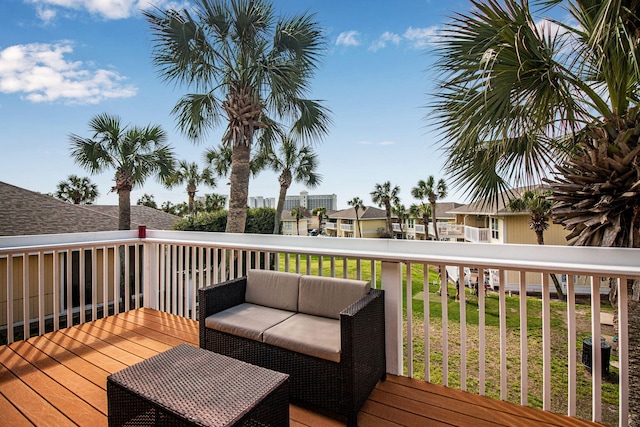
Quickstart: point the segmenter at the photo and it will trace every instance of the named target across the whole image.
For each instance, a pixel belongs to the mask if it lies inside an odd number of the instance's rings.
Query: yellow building
[[[335,237],[349,237],[380,238],[380,230],[386,230],[386,214],[384,210],[369,206],[366,206],[364,210],[358,209],[358,222],[356,218],[355,208],[351,207],[346,209],[328,213],[325,227],[325,231],[327,235]]]

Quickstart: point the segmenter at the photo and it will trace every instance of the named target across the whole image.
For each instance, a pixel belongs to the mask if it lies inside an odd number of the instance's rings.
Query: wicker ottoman
[[[186,344],[176,347],[111,375],[107,379],[108,415],[108,426],[130,425],[135,426],[284,426],[289,426],[288,375],[256,366]]]

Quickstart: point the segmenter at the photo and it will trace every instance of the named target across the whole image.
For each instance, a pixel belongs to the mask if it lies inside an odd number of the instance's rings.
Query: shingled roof
[[[118,206],[107,206],[101,207],[97,205],[76,205],[56,199],[51,196],[31,191],[5,183],[0,181],[0,236],[72,233],[81,232],[110,231],[118,230]],[[150,208],[142,206],[132,206],[131,227],[136,229],[138,225],[145,225],[152,229],[169,229],[178,217]]]

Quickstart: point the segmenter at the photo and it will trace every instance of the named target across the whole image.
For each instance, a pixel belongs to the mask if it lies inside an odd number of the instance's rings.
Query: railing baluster
[[[124,281],[124,293],[123,297],[124,305],[124,313],[130,310],[131,291],[130,276],[130,245],[128,244],[123,245],[124,251],[124,275],[123,279]]]
[[[134,308],[136,309],[140,308],[140,246],[136,244],[137,245],[133,245],[134,251],[134,264],[133,268],[134,272]]]
[[[550,301],[550,288],[549,273],[545,272],[542,275],[542,316],[543,366],[543,409],[548,411],[551,410],[551,354]]]
[[[198,273],[197,264],[196,262],[198,257],[197,256],[198,250],[197,246],[192,248],[191,267],[191,279],[188,283],[188,312],[190,319],[196,320],[196,306],[197,284],[200,278],[199,279],[200,274]]]
[[[97,286],[98,282],[97,273],[97,249],[94,245],[91,249],[91,299],[92,303],[91,312],[91,320],[93,321],[97,320],[97,311],[98,303]],[[56,262],[55,255],[54,253],[53,260],[54,266]],[[55,289],[55,282],[54,287]]]
[[[7,258],[7,271],[6,275],[7,281],[7,287],[6,291],[7,297],[7,344],[14,342],[14,315],[13,304],[14,300],[13,285],[14,287],[13,279],[13,258],[14,258],[12,254],[8,254],[6,260]]]
[[[407,352],[406,356],[407,374],[408,378],[413,378],[413,336],[412,327],[413,321],[412,298],[412,267],[411,263],[405,263],[406,273],[406,282],[405,286],[406,300],[406,323],[407,327],[406,340],[407,344],[406,346]]]
[[[461,264],[458,269],[457,292],[459,296],[460,324],[460,379],[461,389],[466,392],[467,389],[467,368],[466,327],[466,290],[464,278],[464,268]]]
[[[361,259],[358,258],[356,261],[356,278],[359,280],[363,279],[362,278],[362,272]]]
[[[45,255],[43,251],[39,251],[37,256],[38,264],[38,307],[39,329],[39,335],[43,335],[45,332],[45,303],[44,299],[45,293],[45,272],[44,265]]]
[[[576,386],[577,382],[576,341],[576,316],[575,285],[570,274],[567,274],[567,287],[566,291],[567,307],[567,329],[568,351],[568,415],[575,417],[577,409],[577,399]]]
[[[102,258],[103,280],[103,314],[102,318],[109,316],[109,297],[108,274],[109,270],[108,265],[108,249],[105,245],[102,249],[103,259]],[[56,312],[56,318],[58,318],[58,314]],[[57,265],[57,259],[56,262]]]
[[[499,325],[500,347],[500,400],[506,400],[508,395],[507,382],[507,351],[506,316],[506,300],[507,272],[503,270],[499,270],[498,275],[500,279],[499,304]]]
[[[597,422],[602,422],[602,410],[601,405],[602,389],[601,385],[602,381],[601,346],[600,304],[600,286],[599,277],[597,280],[593,275],[590,276],[591,292],[592,296],[591,301],[591,320],[592,362],[592,421]]]
[[[29,253],[22,254],[23,285],[22,288],[23,312],[23,333],[24,339],[28,339],[30,336],[30,310],[29,303],[30,305],[29,296],[29,270],[28,266],[29,262]]]
[[[342,258],[343,262],[343,278],[347,278],[348,276],[348,258],[344,257]]]
[[[619,426],[623,427],[629,425],[629,397],[630,393],[629,386],[629,378],[630,374],[629,363],[629,344],[628,321],[628,281],[626,276],[617,278],[618,293],[618,351],[619,367],[618,372],[620,380],[619,383]]]
[[[67,279],[65,288],[66,290],[66,317],[67,321],[66,326],[67,328],[73,325],[72,312],[72,255],[73,253],[71,249],[66,252],[66,277]]]
[[[520,379],[521,387],[520,400],[522,405],[526,406],[528,403],[528,336],[527,313],[527,300],[526,277],[526,273],[524,270],[520,270],[519,275],[519,293],[520,323]]]
[[[486,309],[485,305],[486,289],[484,282],[484,269],[478,266],[477,268],[478,272],[478,294],[479,326],[478,324],[479,332],[479,381],[479,394],[484,397],[486,390],[486,382],[485,378],[486,362],[486,351],[485,347],[486,341]]]
[[[185,245],[180,245],[179,249],[178,268],[178,274],[177,289],[178,297],[177,314],[180,316],[184,316],[184,312],[186,301],[188,298],[188,293],[185,292],[185,282],[188,282],[189,278],[187,269],[189,265],[189,256],[190,252],[189,248],[184,246]]]
[[[440,278],[441,299],[442,309],[442,373],[443,385],[448,386],[448,332],[448,276],[445,264],[439,264]]]
[[[423,305],[424,307],[423,314],[424,354],[424,375],[425,381],[430,382],[430,304],[429,281],[429,264],[423,264]],[[375,287],[375,261],[372,261],[373,281]]]

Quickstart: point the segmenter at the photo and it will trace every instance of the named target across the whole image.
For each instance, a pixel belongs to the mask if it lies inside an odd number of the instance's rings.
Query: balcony
[[[597,343],[602,336],[600,278],[612,277],[619,289],[621,308],[627,305],[627,279],[640,277],[639,251],[631,249],[552,247],[532,245],[482,245],[378,239],[323,239],[300,237],[173,232],[148,230],[146,238],[140,240],[135,232],[122,232],[0,238],[0,340],[8,345],[0,347],[0,419],[4,425],[27,420],[37,425],[46,421],[62,425],[72,422],[106,424],[105,376],[111,373],[182,342],[197,344],[197,288],[239,276],[249,267],[268,268],[329,276],[362,278],[385,290],[388,381],[380,383],[361,411],[358,423],[364,426],[387,424],[424,425],[443,421],[452,425],[491,424],[503,419],[505,425],[521,424],[589,425],[553,412],[612,425],[627,425],[629,414],[629,347],[627,310],[619,310],[619,330],[612,374],[603,376],[601,351],[595,345],[591,352],[592,370],[590,374],[580,363],[580,345],[585,332]],[[465,268],[497,271],[498,291],[476,296],[462,291],[459,303],[435,293],[437,270],[444,271],[455,267],[463,276]],[[588,324],[577,322],[579,298],[572,283],[568,283],[568,304],[550,304],[550,273],[585,277],[591,285]],[[308,410],[291,406],[291,422],[313,426],[341,424]],[[537,299],[509,297],[506,290],[517,286],[526,295],[527,278],[535,274],[541,279],[542,296]],[[616,403],[602,400],[604,388],[616,390]],[[578,384],[588,381],[588,396],[582,395]]]
[[[464,237],[466,241],[474,243],[489,243],[491,234],[490,233],[490,229],[484,228],[479,228],[467,226],[464,226]]]
[[[344,232],[353,232],[354,230],[355,229],[353,224],[347,224],[341,223],[340,226],[340,230]]]
[[[337,223],[331,222],[327,222],[324,226],[325,229],[328,230],[337,230]]]

